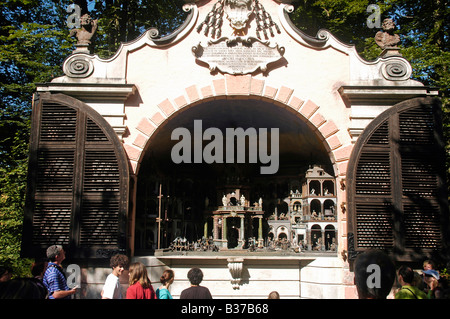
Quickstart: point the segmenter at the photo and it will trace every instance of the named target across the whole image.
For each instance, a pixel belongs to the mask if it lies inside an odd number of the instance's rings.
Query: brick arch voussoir
[[[260,99],[284,108],[303,119],[308,126],[319,136],[328,152],[334,166],[336,176],[345,176],[347,169],[347,164],[354,145],[343,145],[338,135],[339,129],[332,119],[327,119],[320,111],[320,106],[311,100],[299,97],[294,94],[294,89],[284,85],[276,86],[269,85],[264,79],[255,78],[250,75],[226,75],[222,78],[216,79],[206,86],[192,85],[185,88],[184,93],[176,97],[165,99],[158,104],[155,112],[151,117],[143,116],[136,127],[137,134],[133,142],[128,142],[123,145],[128,156],[132,173],[137,174],[144,153],[154,132],[166,123],[169,118],[198,104],[217,99]]]

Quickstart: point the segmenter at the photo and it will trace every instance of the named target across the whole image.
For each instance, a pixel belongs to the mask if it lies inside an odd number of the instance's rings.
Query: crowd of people
[[[428,259],[424,261],[422,270],[417,271],[406,265],[401,265],[397,270],[390,257],[383,252],[378,250],[370,250],[361,254],[356,258],[354,266],[355,282],[359,299],[385,299],[390,297],[396,299],[446,299],[450,298],[450,292],[447,281],[440,276],[433,261]],[[396,279],[398,284],[395,284]]]
[[[432,260],[425,260],[422,271],[416,271],[405,265],[396,268],[391,258],[382,251],[373,250],[359,254],[354,263],[355,284],[359,299],[385,299],[389,297],[397,299],[450,299],[448,281],[443,279]],[[69,299],[79,291],[79,286],[69,287],[61,264],[66,257],[63,247],[58,245],[52,245],[47,250],[48,261],[37,262],[32,265],[32,278],[12,278],[13,272],[12,268],[0,266],[0,299]],[[143,263],[139,262],[129,263],[128,256],[121,254],[116,254],[110,258],[111,273],[107,276],[100,294],[101,299],[173,299],[169,289],[175,278],[174,270],[169,269],[165,270],[160,277],[160,285],[155,291],[150,280],[147,269]],[[191,285],[180,293],[180,299],[212,299],[212,295],[208,288],[200,285],[203,279],[202,269],[194,267],[186,274]],[[129,285],[124,295],[120,278],[126,269],[128,269],[129,279]],[[279,293],[274,291],[269,294],[268,299],[280,299]]]
[[[0,267],[0,299],[69,299],[79,291],[79,286],[69,288],[62,264],[66,257],[63,247],[58,245],[52,245],[47,250],[48,262],[41,262],[33,264],[32,269],[33,278],[18,278],[12,279],[12,269],[8,267]],[[173,299],[169,289],[175,278],[173,270],[168,269],[163,272],[160,278],[161,287],[154,290],[145,265],[140,262],[129,263],[128,256],[121,254],[115,254],[110,260],[111,273],[107,276],[100,295],[102,299]],[[191,285],[181,292],[180,299],[213,299],[208,288],[200,285],[203,279],[203,271],[198,268],[192,268],[187,275]],[[129,286],[124,295],[120,279],[121,275],[127,268],[129,276]]]

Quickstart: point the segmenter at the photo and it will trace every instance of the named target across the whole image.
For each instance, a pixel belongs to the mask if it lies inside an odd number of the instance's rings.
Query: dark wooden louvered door
[[[84,103],[64,95],[41,94],[34,102],[30,154],[28,190],[24,224],[23,247],[23,255],[33,257],[41,255],[50,244],[61,244],[70,249],[71,257],[103,257],[117,251],[124,251],[126,238],[125,232],[128,201],[128,166],[126,157],[121,144],[111,127],[100,115]]]
[[[356,143],[349,164],[349,170],[347,175],[348,219],[348,246],[350,258],[355,258],[357,253],[369,249],[381,249],[391,253],[399,260],[419,260],[428,255],[444,255],[448,253],[449,217],[448,204],[445,189],[445,157],[440,118],[440,105],[437,99],[419,98],[400,103],[378,116],[365,130]]]

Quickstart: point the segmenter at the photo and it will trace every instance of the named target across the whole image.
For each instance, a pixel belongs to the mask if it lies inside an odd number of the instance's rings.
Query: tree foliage
[[[103,57],[107,57],[114,54],[122,43],[131,41],[136,39],[146,30],[152,28],[158,29],[160,35],[165,35],[171,32],[184,21],[186,14],[182,9],[182,2],[178,0],[112,0],[100,1],[96,0],[94,7],[90,14],[93,18],[97,18],[99,22],[99,31],[97,35],[96,49],[96,53]]]
[[[61,20],[51,13],[55,4],[50,1],[0,1],[0,8],[0,139],[0,264],[8,264],[13,267],[16,275],[20,276],[29,273],[30,261],[20,259],[21,230],[26,183],[29,129],[31,108],[31,97],[35,89],[35,83],[48,81],[55,74],[59,73],[60,65],[70,45],[67,39],[68,32],[62,27]],[[50,14],[41,14],[48,11]]]
[[[36,88],[36,83],[48,82],[55,77],[61,75],[61,67],[64,60],[73,50],[74,39],[70,38],[66,22],[68,15],[66,9],[73,1],[39,0],[0,0],[0,155],[0,264],[7,264],[13,267],[16,276],[29,275],[31,261],[20,258],[21,235],[26,186],[28,148],[32,94]],[[75,1],[85,12],[91,7],[90,15],[99,20],[99,29],[96,45],[96,52],[104,57],[111,55],[117,50],[121,42],[133,40],[149,27],[157,27],[162,34],[168,33],[178,26],[183,20],[184,13],[181,8],[181,1],[171,0],[158,0],[136,1],[118,0],[92,1]]]
[[[69,14],[66,9],[72,1],[39,0],[0,0],[0,192],[0,263],[10,262],[19,276],[27,273],[30,261],[19,259],[21,229],[26,183],[27,159],[32,95],[36,88],[35,83],[48,81],[61,74],[62,61],[73,51],[74,39],[69,38],[66,20]],[[448,141],[450,136],[449,75],[449,8],[445,0],[391,0],[377,3],[381,10],[381,18],[392,17],[397,24],[402,41],[401,46],[403,56],[411,62],[414,72],[413,77],[426,84],[440,89],[444,106],[444,129]],[[82,9],[82,13],[89,13],[93,19],[98,19],[99,26],[95,43],[95,53],[104,58],[114,55],[121,43],[134,40],[150,27],[156,27],[162,35],[170,33],[184,21],[186,14],[181,8],[184,1],[178,0],[74,0]],[[370,60],[375,59],[382,51],[375,43],[374,36],[378,29],[369,29],[366,23],[369,14],[366,7],[373,2],[366,0],[298,0],[293,2],[296,9],[290,16],[294,23],[307,34],[315,35],[320,28],[329,29],[341,42],[354,44],[363,58]],[[447,166],[449,172],[450,161]]]

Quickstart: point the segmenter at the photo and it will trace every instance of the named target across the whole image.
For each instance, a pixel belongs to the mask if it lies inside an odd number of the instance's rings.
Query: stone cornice
[[[339,87],[339,93],[352,104],[388,104],[392,105],[411,98],[429,96],[437,96],[439,91],[435,88],[432,88],[424,86],[376,86],[372,85],[368,86],[344,86]]]
[[[135,93],[137,87],[133,84],[111,83],[56,83],[53,82],[49,83],[45,83],[37,84],[37,92],[41,92],[62,93],[79,99],[85,101],[96,101],[123,102],[131,95]]]

